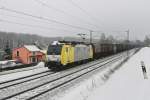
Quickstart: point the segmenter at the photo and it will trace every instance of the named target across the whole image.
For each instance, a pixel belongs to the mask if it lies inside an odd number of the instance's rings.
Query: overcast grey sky
[[[67,24],[67,25],[58,24],[50,21],[42,20],[27,16],[15,13],[0,9],[0,30],[2,31],[15,32],[21,33],[20,32],[26,33],[35,34],[46,36],[77,36],[76,34],[80,33],[84,33],[89,34],[89,29],[91,30],[95,30],[95,31],[99,30],[99,32],[95,32],[94,35],[95,37],[99,35],[103,32],[107,34],[111,34],[118,38],[125,38],[126,36],[125,31],[130,28],[130,38],[133,39],[143,39],[145,35],[150,34],[150,1],[148,0],[0,0],[0,7],[8,8],[37,16],[49,19],[56,20],[59,22]],[[75,28],[67,26],[68,24],[71,25],[81,27],[86,29]],[[26,25],[21,25],[15,24],[13,23],[19,23],[24,24]],[[45,4],[42,5],[41,2]],[[25,26],[28,25],[30,26]]]

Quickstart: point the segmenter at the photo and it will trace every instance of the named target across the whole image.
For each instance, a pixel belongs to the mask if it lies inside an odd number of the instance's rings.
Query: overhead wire
[[[88,31],[93,29],[90,29],[82,27],[69,24],[68,24],[55,20],[43,17],[34,15],[28,13],[15,10],[4,7],[0,7],[0,10],[5,10],[6,11],[15,13],[20,14],[26,16],[32,17],[38,19],[48,21],[50,22],[59,24],[67,26],[78,29],[84,30],[88,30]]]
[[[98,19],[94,17],[90,14],[84,9],[82,8],[76,3],[72,0],[66,0],[68,1],[77,8],[81,10],[81,11],[87,15],[93,20],[97,22],[99,22],[99,20]]]
[[[75,18],[78,20],[79,20],[89,25],[90,25],[94,26],[98,28],[100,27],[96,25],[89,22],[83,20],[83,19],[73,15],[60,9],[56,8],[49,4],[42,2],[44,1],[38,0],[33,0],[36,2],[40,4],[45,7],[52,9],[54,9],[56,11],[64,14]]]
[[[73,31],[61,29],[48,27],[45,27],[37,25],[26,24],[12,21],[7,20],[3,19],[0,19],[0,22],[4,22],[7,23],[20,25],[30,27],[34,28],[32,27],[36,28],[45,29],[50,30],[50,29],[54,30],[61,31],[73,32]]]
[[[12,15],[8,14],[3,14],[5,13],[1,14],[2,15],[9,17],[18,18],[16,19],[20,18],[18,19],[30,20],[31,19],[19,16]],[[42,20],[39,20],[38,18],[38,21],[39,22],[46,24],[51,24],[51,23],[46,21],[46,22]],[[33,19],[35,20],[32,19],[32,21],[35,21],[37,22],[36,20],[37,20],[37,19]]]

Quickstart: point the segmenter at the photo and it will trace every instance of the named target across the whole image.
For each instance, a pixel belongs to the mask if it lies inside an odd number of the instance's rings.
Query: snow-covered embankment
[[[56,97],[56,98],[54,97],[55,100],[59,100],[57,99],[62,100],[85,100],[89,98],[93,92],[97,90],[97,88],[101,87],[101,86],[105,85],[105,84],[114,72],[122,66],[122,64],[123,64],[129,59],[123,58],[118,61],[110,65],[109,66],[109,67],[99,72],[94,75],[89,77],[89,78],[78,84],[77,84],[69,89],[70,90],[64,91],[64,93]],[[95,100],[93,99],[88,99],[91,100]],[[100,95],[99,92],[98,94]],[[97,100],[99,100],[98,98]],[[102,100],[104,100],[103,98]]]

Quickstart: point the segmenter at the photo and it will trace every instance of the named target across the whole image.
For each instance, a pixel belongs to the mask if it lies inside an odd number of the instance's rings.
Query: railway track
[[[46,73],[50,71],[51,70],[48,70],[41,72],[30,75],[17,78],[18,79],[12,79],[7,81],[1,82],[0,81],[0,85],[7,84],[8,83],[12,83],[12,82],[20,80],[21,82],[22,79],[29,78],[34,76],[37,77],[38,77],[38,74],[40,77],[40,74],[46,74]],[[75,68],[79,68],[77,67],[81,68],[81,66],[85,66],[89,64],[93,64],[93,62],[95,63],[101,61],[107,60],[111,58],[112,57],[118,56],[119,54],[115,55],[113,55],[109,57],[104,58],[99,60],[95,60],[95,61],[80,65]],[[34,69],[32,68],[30,69],[28,70],[30,70]],[[29,71],[27,70],[22,70],[25,71]],[[19,72],[23,72],[21,71],[19,71]],[[38,68],[33,68],[36,69]],[[1,85],[0,87],[2,87]],[[42,67],[43,67],[43,66],[42,65]],[[41,68],[41,67],[40,66],[40,68]],[[10,72],[10,74],[11,74],[11,73]],[[43,75],[41,75],[41,76],[42,76]],[[35,78],[33,78],[33,79],[34,79]],[[18,72],[18,71],[17,71],[17,72]]]
[[[105,68],[101,66],[103,66],[118,60],[124,57],[125,53],[122,54],[124,55],[120,54],[106,58],[103,58],[105,59],[98,61],[100,60],[93,62],[95,63],[89,63],[84,65],[84,66],[82,65],[79,67],[71,69],[66,70],[68,71],[63,71],[56,73],[43,73],[40,75],[39,75],[32,77],[24,78],[16,80],[13,80],[9,82],[3,83],[0,84],[3,85],[0,90],[0,98],[1,100],[5,99],[9,99],[13,98],[18,99],[33,99],[43,94],[59,87],[74,80],[100,68]],[[82,66],[84,67],[81,67]],[[15,83],[12,83],[13,82]]]
[[[7,81],[3,82],[0,82],[0,90],[6,88],[20,84],[33,80],[46,76],[53,74],[54,74],[54,72],[50,72],[49,70],[47,71],[45,71],[31,75],[19,78]]]
[[[46,71],[41,72],[26,76],[15,79],[7,80],[9,81],[0,82],[0,89],[6,88],[11,86],[16,85],[20,83],[24,83],[22,82],[27,81],[34,80],[34,79],[43,77],[47,75],[53,74],[55,72],[50,72],[50,70],[46,70]],[[81,67],[82,66],[86,66],[88,64],[93,63],[93,62],[89,62],[89,63],[78,66],[80,69]],[[103,59],[95,61],[94,62],[100,61],[103,61],[108,59],[112,56],[108,57],[105,59]]]
[[[40,67],[41,66],[37,67],[37,65],[33,66],[32,64],[29,68],[29,66],[27,67],[19,68],[8,70],[2,70],[1,68],[0,75],[4,75],[18,72],[27,71],[35,69],[42,68],[44,66]],[[25,66],[25,65],[24,64],[24,66]],[[14,65],[14,67],[15,67],[15,66]],[[35,66],[36,66],[36,67],[35,68]]]

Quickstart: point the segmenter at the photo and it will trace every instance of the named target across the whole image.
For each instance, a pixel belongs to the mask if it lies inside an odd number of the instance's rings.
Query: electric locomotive
[[[93,59],[93,48],[91,44],[87,44],[79,42],[61,41],[54,41],[53,43],[48,46],[47,55],[45,63],[45,66],[51,69],[62,69],[66,66],[71,64],[75,64],[76,63],[85,61]]]

